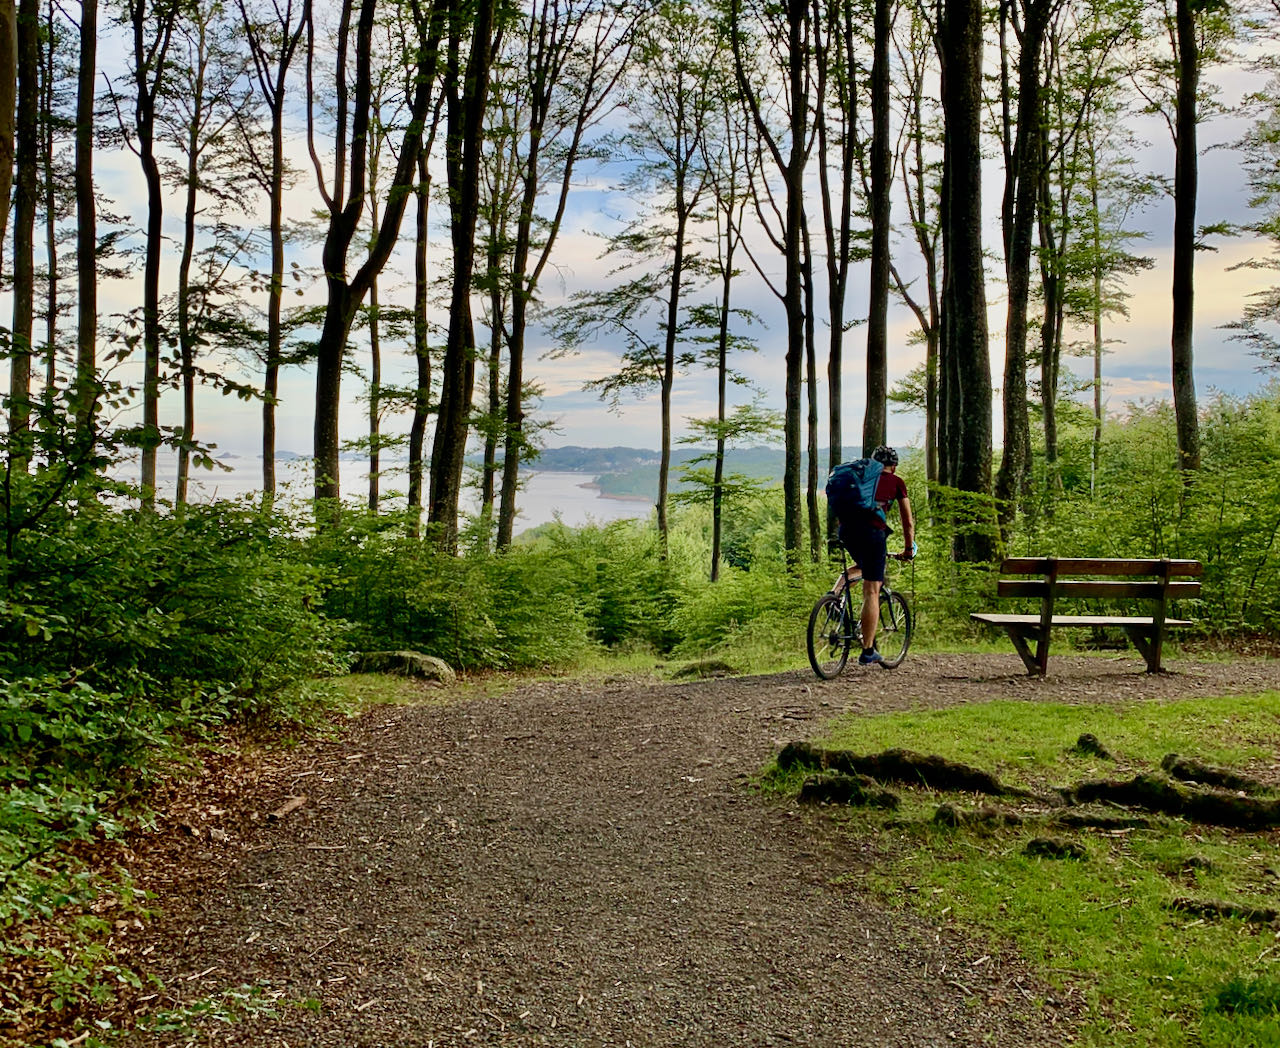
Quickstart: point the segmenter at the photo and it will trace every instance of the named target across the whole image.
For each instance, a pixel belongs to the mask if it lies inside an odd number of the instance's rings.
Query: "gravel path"
[[[1072,1001],[1036,1004],[1043,995],[1008,952],[974,966],[982,954],[954,932],[878,906],[859,885],[870,860],[826,815],[762,797],[749,780],[784,742],[813,736],[833,713],[1020,698],[1091,702],[1280,688],[1280,662],[1180,663],[1171,674],[1149,677],[1136,659],[1059,658],[1046,681],[1027,679],[1016,656],[913,656],[895,673],[855,668],[825,684],[806,672],[675,685],[629,681],[533,683],[495,698],[373,710],[333,739],[251,762],[228,762],[180,805],[135,855],[159,916],[130,942],[168,987],[148,1008],[258,982],[284,995],[273,1016],[257,1014],[214,1030],[206,1043],[272,1046],[649,1045],[1015,1046],[1065,1044],[1075,1011]],[[305,804],[274,819],[288,798],[306,795]],[[151,1035],[144,1044],[188,1044],[169,1035]]]

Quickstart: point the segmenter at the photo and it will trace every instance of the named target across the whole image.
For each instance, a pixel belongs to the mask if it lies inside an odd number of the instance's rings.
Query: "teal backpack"
[[[875,498],[876,488],[884,467],[878,460],[862,458],[838,465],[831,470],[825,489],[828,502],[839,520],[853,519],[859,512],[873,512],[884,522],[885,515]]]

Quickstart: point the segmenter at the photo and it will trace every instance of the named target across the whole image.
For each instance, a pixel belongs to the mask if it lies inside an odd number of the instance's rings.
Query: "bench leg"
[[[1138,626],[1123,627],[1126,634],[1130,640],[1146,661],[1148,673],[1162,672],[1162,645],[1157,642],[1159,638],[1155,636],[1150,628]]]
[[[1048,648],[1047,637],[1041,639],[1039,629],[1028,632],[1026,627],[1010,625],[1006,627],[1008,633],[1029,674],[1033,676],[1044,676],[1046,672]],[[1038,642],[1036,653],[1032,652],[1027,642],[1028,636],[1035,636]]]

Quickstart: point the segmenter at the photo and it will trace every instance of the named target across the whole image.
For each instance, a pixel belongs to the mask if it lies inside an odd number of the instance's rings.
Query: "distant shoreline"
[[[634,503],[642,503],[648,505],[654,505],[654,500],[646,496],[640,495],[618,495],[605,493],[599,484],[593,481],[578,485],[579,488],[596,492],[597,497],[619,502]]]

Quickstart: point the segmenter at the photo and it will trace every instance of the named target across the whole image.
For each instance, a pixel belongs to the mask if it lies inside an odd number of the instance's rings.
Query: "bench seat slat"
[[[1054,615],[1051,620],[1051,626],[1107,627],[1154,626],[1154,619],[1150,616],[1059,615]],[[971,619],[997,626],[1029,626],[1040,627],[1041,616],[1028,614],[1009,614],[971,613]],[[1164,619],[1165,627],[1193,626],[1193,621],[1178,619]]]
[[[1170,576],[1200,576],[1204,572],[1202,563],[1195,560],[1186,560],[1083,558],[1005,558],[1000,568],[1003,574],[1047,574],[1055,567],[1059,575],[1084,574],[1127,576],[1160,575],[1167,569]]]
[[[1166,585],[1156,582],[1083,580],[1058,578],[1053,588],[1054,596],[1065,598],[1142,598],[1155,600],[1164,595],[1171,600],[1195,598],[1200,594],[1200,582],[1171,582]],[[1049,593],[1049,584],[1042,580],[1000,579],[997,584],[997,594],[1001,597],[1043,598]]]

